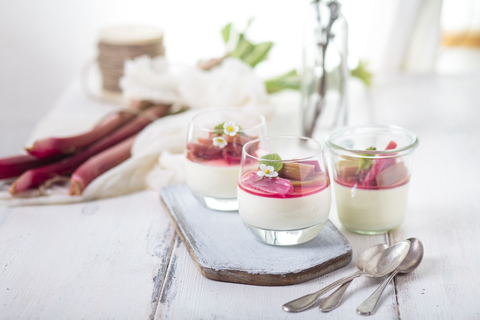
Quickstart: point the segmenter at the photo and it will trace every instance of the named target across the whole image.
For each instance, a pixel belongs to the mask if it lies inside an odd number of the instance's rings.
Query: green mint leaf
[[[222,123],[214,127],[215,130],[222,130],[222,132],[224,128],[223,127],[225,123],[226,122],[222,122]]]
[[[226,122],[222,122],[222,123],[214,127],[214,134],[217,134],[222,135],[224,133],[224,129],[223,126],[225,123]]]
[[[361,170],[370,168],[372,164],[372,159],[360,158],[359,159],[359,163],[358,168],[356,173],[358,174]],[[365,150],[370,150],[375,151],[376,149],[375,147],[371,147]],[[360,154],[363,156],[370,156],[367,154]]]
[[[260,158],[263,159],[265,159],[258,162],[261,164],[265,164],[267,166],[272,166],[276,172],[279,172],[282,168],[284,163],[280,162],[282,160],[280,156],[278,154],[274,153],[272,154],[268,154]],[[268,161],[270,160],[275,160],[273,161]]]
[[[223,29],[222,27],[221,33],[225,44],[226,43],[229,41],[231,33],[231,29],[232,23],[228,23]]]

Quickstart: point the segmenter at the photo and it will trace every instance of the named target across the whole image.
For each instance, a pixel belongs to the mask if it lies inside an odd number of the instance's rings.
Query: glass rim
[[[401,156],[412,152],[419,146],[419,138],[412,132],[399,126],[393,125],[361,125],[359,126],[355,126],[345,127],[337,130],[328,135],[325,140],[325,145],[332,151],[356,157],[369,158],[377,158],[381,157],[385,158],[395,156]],[[407,136],[412,142],[406,146],[390,150],[367,150],[351,149],[343,147],[333,142],[333,139],[337,138],[343,135],[351,134],[359,130],[364,130],[368,133],[369,132],[373,133],[382,130],[388,130],[395,134]]]
[[[267,160],[270,162],[290,162],[306,160],[313,158],[324,153],[324,148],[322,143],[314,139],[307,137],[302,136],[284,135],[277,135],[275,136],[268,136],[255,139],[248,142],[242,147],[242,154],[244,153],[250,157],[259,161],[265,160],[260,157],[254,156],[250,154],[250,153],[246,151],[246,147],[257,142],[273,139],[293,139],[311,141],[320,147],[319,151],[307,157],[291,159],[273,160]]]
[[[253,126],[246,129],[243,128],[237,132],[244,132],[256,129],[266,125],[266,121],[265,116],[258,112],[250,110],[246,110],[240,107],[229,107],[223,108],[208,109],[200,111],[191,117],[190,122],[190,126],[197,128],[202,131],[207,132],[214,132],[219,131],[214,129],[206,128],[197,124],[193,121],[199,117],[211,113],[215,113],[221,111],[231,111],[247,113],[258,117],[260,121],[259,123]]]

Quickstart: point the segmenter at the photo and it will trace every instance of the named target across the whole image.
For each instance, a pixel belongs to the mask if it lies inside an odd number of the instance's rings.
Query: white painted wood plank
[[[396,77],[384,79],[381,87],[375,88],[374,101],[379,121],[403,126],[415,132],[420,137],[420,145],[415,155],[414,164],[407,216],[403,225],[391,235],[393,242],[414,236],[422,240],[425,247],[425,257],[419,268],[412,274],[397,276],[397,287],[400,317],[404,319],[480,319],[480,309],[478,289],[480,285],[480,218],[480,189],[478,185],[480,178],[480,79],[476,77]]]
[[[11,208],[0,208],[0,283],[1,319],[81,319],[147,319],[155,308],[173,239],[174,230],[155,192],[142,192],[123,197],[81,204]]]

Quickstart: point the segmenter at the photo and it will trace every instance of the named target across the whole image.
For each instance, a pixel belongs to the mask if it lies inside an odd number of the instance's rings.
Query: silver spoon
[[[404,240],[390,247],[378,254],[368,262],[365,268],[365,272],[357,272],[338,280],[322,289],[318,291],[296,299],[287,303],[282,306],[283,310],[287,312],[301,312],[313,306],[323,294],[344,283],[352,280],[360,276],[377,277],[382,277],[391,272],[401,263],[407,254],[410,246],[410,241]]]
[[[320,308],[322,312],[328,312],[336,308],[339,304],[345,292],[351,283],[353,281],[348,281],[342,285],[335,291],[322,301]],[[357,268],[360,270],[355,273],[359,273],[365,270],[366,264],[374,257],[381,252],[388,248],[388,244],[379,244],[369,248],[361,254],[357,262]]]
[[[373,294],[362,303],[357,309],[357,313],[363,315],[369,315],[373,314],[376,310],[378,303],[383,292],[388,283],[394,278],[397,273],[409,273],[415,270],[420,264],[423,258],[424,252],[424,248],[422,243],[419,239],[415,238],[409,238],[411,245],[406,257],[390,276],[386,278],[380,286],[375,290]]]

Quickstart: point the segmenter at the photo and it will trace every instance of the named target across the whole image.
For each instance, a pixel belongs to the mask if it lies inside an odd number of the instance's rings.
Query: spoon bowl
[[[420,264],[423,258],[424,254],[424,248],[422,243],[419,239],[415,238],[406,239],[410,242],[410,247],[404,260],[397,267],[393,273],[388,277],[384,281],[374,292],[374,293],[357,308],[357,313],[363,315],[369,315],[373,314],[376,310],[380,298],[384,290],[387,285],[393,278],[397,273],[408,273],[414,271]]]
[[[360,255],[358,260],[357,263],[357,267],[360,271],[364,271],[365,269],[366,264],[374,257],[388,248],[388,244],[379,244],[371,247],[366,250]]]
[[[407,255],[410,247],[410,241],[404,240],[392,246],[378,254],[369,261],[365,266],[365,271],[367,274],[367,276],[374,277],[381,277],[386,275],[390,273],[396,269],[400,265]]]
[[[419,239],[415,238],[409,238],[410,244],[411,242],[410,248],[405,258],[402,262],[396,269],[399,273],[409,273],[414,271],[420,264],[423,259],[424,254],[424,250],[423,243]]]

